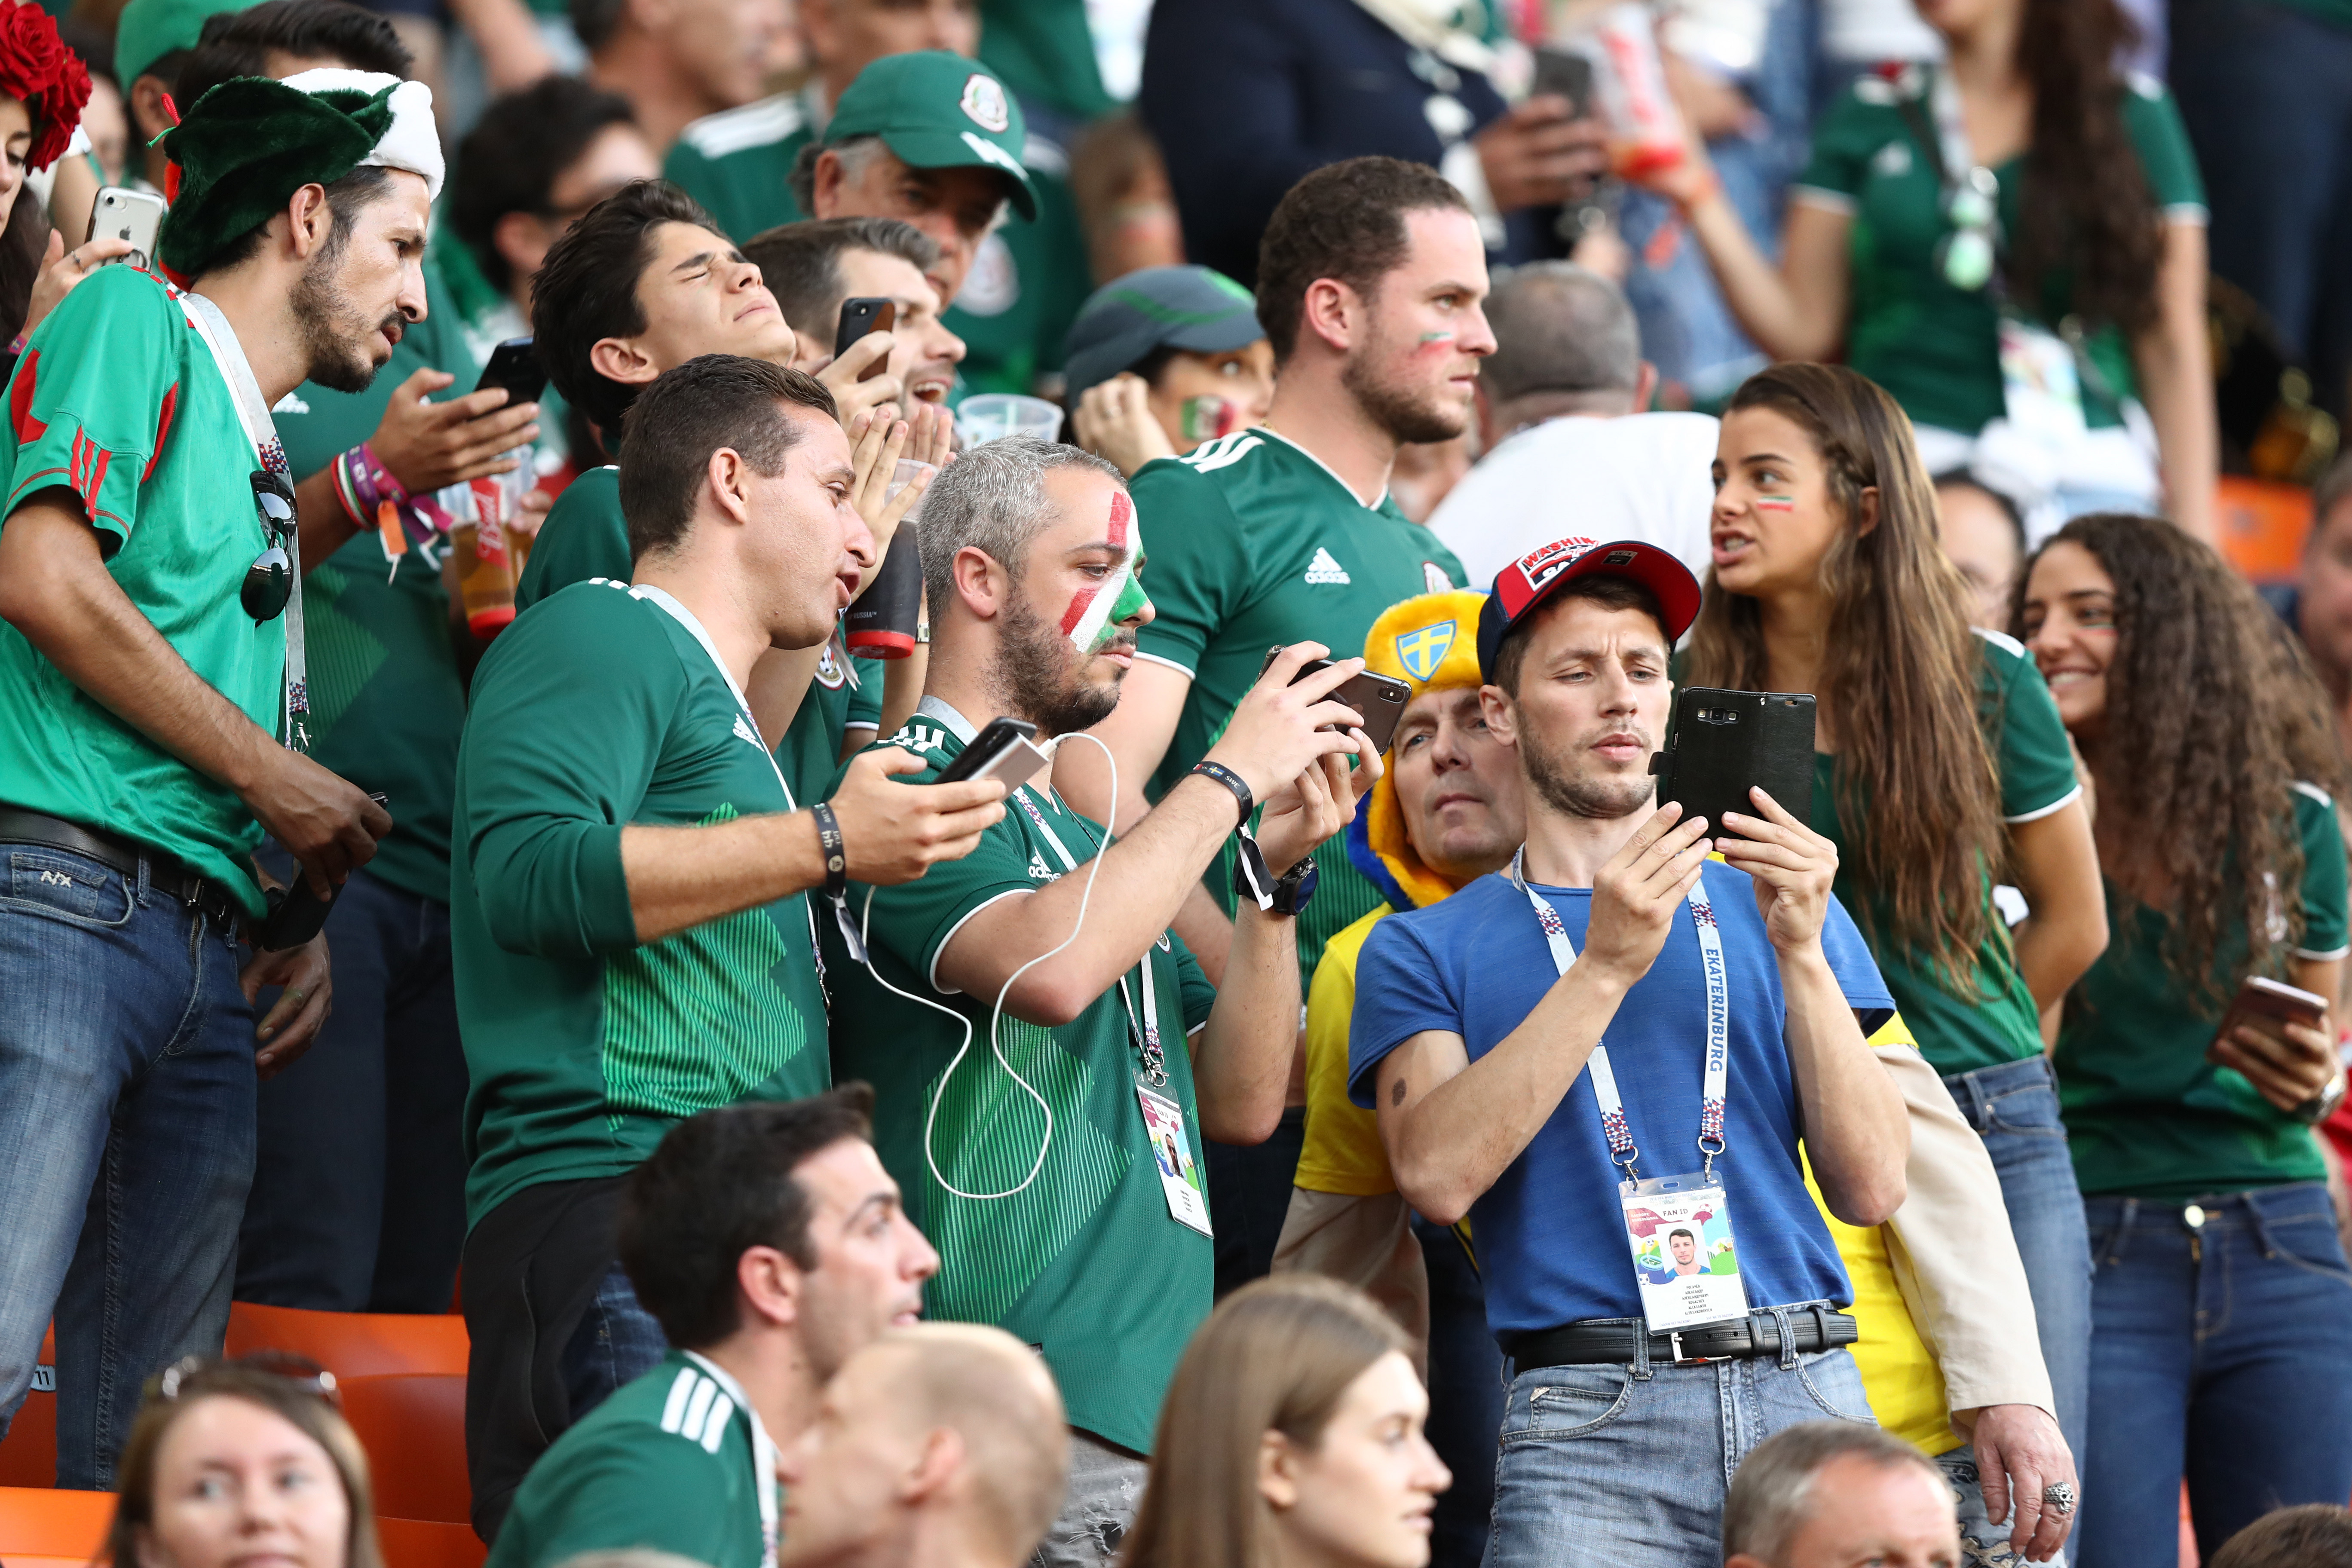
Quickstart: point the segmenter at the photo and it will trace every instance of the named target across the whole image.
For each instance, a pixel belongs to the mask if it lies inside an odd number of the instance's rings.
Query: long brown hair
[[[1259,1489],[1260,1450],[1265,1432],[1277,1430],[1301,1447],[1315,1447],[1349,1385],[1384,1354],[1407,1349],[1403,1331],[1360,1291],[1316,1275],[1287,1274],[1255,1281],[1226,1299],[1194,1337],[1170,1383],[1158,1424],[1148,1484],[1122,1551],[1120,1568],[1273,1568],[1273,1511]]]
[[[323,1390],[332,1388],[331,1378],[300,1375],[289,1368],[257,1361],[198,1361],[192,1358],[152,1378],[117,1467],[118,1504],[103,1552],[114,1568],[141,1568],[140,1533],[153,1527],[160,1452],[172,1428],[194,1407],[210,1398],[238,1398],[280,1416],[317,1443],[326,1452],[341,1482],[350,1515],[343,1568],[384,1568],[375,1521],[368,1459],[359,1439]]]
[[[2106,672],[2106,705],[2097,735],[2082,745],[2098,792],[2095,839],[2118,905],[2155,907],[2168,917],[2162,960],[2181,994],[2216,1011],[2251,973],[2275,974],[2302,928],[2303,847],[2294,828],[2294,781],[2335,788],[2341,767],[2314,721],[2326,712],[2315,675],[2254,590],[2213,550],[2165,521],[2121,513],[2077,517],[2042,546],[2073,543],[2093,555],[2115,584],[2115,652]],[[2230,925],[2242,922],[2248,943],[2223,974],[2215,964]],[[2012,625],[2022,626],[2023,577]]]
[[[1875,384],[1844,366],[1786,363],[1758,373],[1737,389],[1725,413],[1767,407],[1806,430],[1827,468],[1830,491],[1844,521],[1820,569],[1830,608],[1817,700],[1834,733],[1838,757],[1837,808],[1860,880],[1874,896],[1853,911],[1874,942],[1893,941],[1929,954],[1944,985],[1964,997],[1976,987],[1978,952],[1991,931],[1984,879],[2006,856],[1996,763],[1978,710],[1982,649],[1968,621],[1969,589],[1940,547],[1935,500],[1901,407]],[[1711,572],[1690,639],[1686,685],[1762,691],[1769,676],[1759,601],[1723,590]],[[1877,490],[1877,525],[1860,532],[1864,489]]]
[[[2088,321],[2137,331],[2156,316],[2155,287],[2163,247],[2161,217],[2122,115],[2127,86],[2114,64],[2137,37],[2137,29],[2115,0],[2025,0],[2018,35],[2016,68],[2032,92],[2028,198],[2019,203],[2020,224],[2009,251],[2006,270],[2011,291],[2031,308],[2039,304],[2044,282],[2054,274],[2071,274],[2074,309]]]

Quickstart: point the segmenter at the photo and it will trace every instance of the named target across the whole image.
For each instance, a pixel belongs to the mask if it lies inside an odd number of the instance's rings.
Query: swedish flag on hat
[[[1374,622],[1363,651],[1369,671],[1402,680],[1413,689],[1408,701],[1433,690],[1478,687],[1482,683],[1476,649],[1478,622],[1488,595],[1475,590],[1451,590],[1412,597],[1386,609]],[[1429,868],[1412,847],[1395,790],[1392,769],[1374,784],[1348,834],[1350,859],[1398,910],[1435,903],[1458,889],[1459,884]]]

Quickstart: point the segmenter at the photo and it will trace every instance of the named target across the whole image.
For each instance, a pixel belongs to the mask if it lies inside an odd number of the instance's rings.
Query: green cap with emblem
[[[256,0],[133,0],[121,10],[117,26],[114,65],[125,97],[139,76],[147,73],[158,59],[176,50],[192,49],[198,44],[204,23],[215,14],[247,10]]]
[[[1037,216],[1036,199],[1022,156],[1026,133],[1021,111],[997,78],[973,61],[950,52],[933,50],[887,56],[869,64],[842,94],[825,131],[825,146],[835,146],[855,136],[876,135],[904,163],[916,168],[987,167],[1004,174],[1013,205],[1026,219]]]

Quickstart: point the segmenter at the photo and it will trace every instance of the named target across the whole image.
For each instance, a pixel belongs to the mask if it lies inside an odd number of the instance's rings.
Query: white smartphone
[[[110,261],[131,260],[144,268],[150,264],[167,205],[160,195],[124,187],[101,187],[92,208],[90,229],[85,239],[105,237],[126,239],[133,248],[129,256],[114,258]]]

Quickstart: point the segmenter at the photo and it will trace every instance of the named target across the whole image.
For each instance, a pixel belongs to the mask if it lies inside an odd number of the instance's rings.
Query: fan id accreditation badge
[[[1185,1127],[1185,1115],[1180,1104],[1139,1084],[1137,1093],[1165,1199],[1172,1218],[1207,1237],[1213,1234],[1204,1195],[1204,1177],[1192,1155]]]
[[[1717,1179],[1696,1173],[1624,1182],[1621,1186],[1621,1203],[1645,1319],[1651,1331],[1670,1331],[1744,1317],[1749,1309],[1733,1238],[1725,1189]]]

